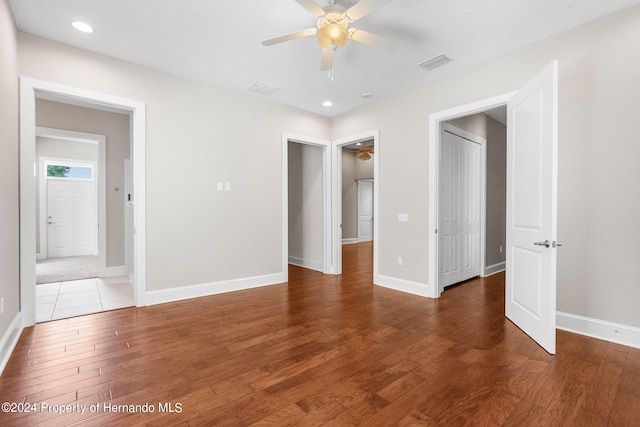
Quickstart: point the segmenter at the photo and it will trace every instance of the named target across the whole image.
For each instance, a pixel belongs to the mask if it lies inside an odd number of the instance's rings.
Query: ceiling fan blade
[[[368,14],[392,1],[393,0],[361,0],[346,11],[345,14],[352,22],[359,19]]]
[[[318,29],[312,28],[308,29],[302,30],[292,33],[269,39],[262,41],[262,45],[269,46],[280,43],[305,37],[315,35]]]
[[[349,31],[349,37],[350,39],[360,43],[387,50],[391,50],[393,48],[394,44],[388,40],[369,32],[355,28],[351,28]]]
[[[310,12],[312,14],[317,17],[324,16],[325,12],[319,5],[312,0],[296,0],[298,4],[299,4],[304,8]]]
[[[322,71],[326,71],[330,69],[331,67],[331,51],[328,49],[324,48],[322,52],[321,64],[320,69]]]

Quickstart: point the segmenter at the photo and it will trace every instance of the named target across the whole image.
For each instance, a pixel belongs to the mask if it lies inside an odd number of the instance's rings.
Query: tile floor
[[[129,282],[129,277],[119,277],[87,279],[36,285],[36,323],[55,320],[126,307],[134,305],[133,289]]]

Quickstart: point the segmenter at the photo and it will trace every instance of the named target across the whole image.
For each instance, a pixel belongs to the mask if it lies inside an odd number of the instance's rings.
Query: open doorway
[[[440,125],[438,195],[439,204],[438,221],[438,281],[442,289],[459,284],[478,276],[484,277],[503,271],[505,266],[506,224],[506,141],[507,133],[506,106],[499,106],[491,109],[447,120]]]
[[[443,289],[438,277],[439,237],[439,165],[440,133],[443,122],[503,105],[507,106],[507,140],[505,278],[505,315],[551,354],[555,353],[556,307],[556,297],[557,227],[557,199],[558,91],[558,61],[552,61],[515,92],[429,115],[429,170],[429,265],[430,293],[433,298],[439,297]]]
[[[133,292],[126,267],[125,254],[126,241],[133,241],[133,231],[124,227],[126,196],[124,175],[125,161],[131,157],[130,118],[126,113],[106,111],[47,99],[36,99],[36,178],[39,183],[36,205],[36,214],[39,219],[36,229],[37,242],[36,285],[36,322],[54,320],[134,305]]]
[[[85,235],[90,235],[91,246],[94,253],[97,239],[98,255],[105,254],[105,267],[99,271],[99,276],[122,276],[131,296],[127,305],[144,305],[145,271],[144,176],[144,150],[145,106],[140,102],[33,79],[21,78],[20,117],[20,159],[21,165],[20,188],[21,229],[20,234],[21,310],[24,326],[30,326],[45,319],[37,317],[37,295],[36,274],[36,258],[42,258],[43,248],[36,245],[40,240],[37,236],[36,224],[40,224],[37,206],[44,207],[37,192],[36,177],[40,159],[36,148],[37,126],[55,129],[61,132],[67,129],[88,133],[87,126],[96,121],[80,119],[80,128],[71,125],[70,121],[77,120],[82,114],[66,115],[53,124],[53,116],[43,113],[47,108],[51,111],[79,108],[92,111],[115,113],[126,121],[125,137],[127,141],[126,158],[131,158],[133,165],[132,182],[133,192],[125,196],[123,173],[119,175],[119,183],[113,186],[107,176],[103,181],[100,175],[108,168],[97,166],[92,173],[97,175],[98,182],[104,182],[109,191],[104,191],[106,218],[98,218],[98,236],[108,232],[110,217],[125,223],[125,214],[121,206],[117,215],[109,215],[110,195],[125,205],[125,199],[137,205],[133,213],[135,232],[113,233],[123,241],[118,246],[124,247],[124,239],[132,240],[132,270],[127,272],[124,261],[110,257],[111,245],[115,239],[95,238],[95,230]],[[109,303],[82,301],[84,308],[92,306],[91,312],[117,308]],[[43,293],[57,305],[63,292],[61,286]],[[83,314],[73,310],[61,310],[60,318]],[[51,166],[72,167],[74,162],[56,165],[57,161],[52,161]],[[98,285],[94,283],[96,293],[100,299],[108,292],[99,293]],[[74,291],[85,290],[83,284],[76,284]],[[98,213],[102,195],[98,193]],[[110,294],[112,300],[121,296]],[[120,162],[120,170],[124,168],[124,162]],[[96,203],[89,203],[91,211]],[[115,278],[107,277],[112,283]]]
[[[290,141],[288,146],[288,259],[289,264],[322,272],[325,270],[324,261],[324,188],[323,181],[324,171],[323,165],[324,147]]]
[[[284,281],[288,280],[289,265],[312,269],[327,274],[332,273],[331,252],[331,221],[330,198],[331,184],[330,163],[330,146],[329,141],[303,136],[284,133],[282,141],[283,223],[283,251],[282,256]]]
[[[480,173],[476,176],[467,178],[480,179],[481,191],[477,192],[477,208],[479,219],[478,276],[485,276],[504,270],[505,264],[499,259],[505,255],[506,246],[503,241],[507,225],[501,225],[504,221],[504,206],[502,202],[506,190],[500,187],[505,185],[502,176],[507,167],[503,165],[506,150],[506,133],[503,147],[503,132],[506,132],[506,105],[513,93],[503,95],[438,113],[430,115],[430,185],[430,204],[429,221],[433,234],[429,239],[429,282],[433,284],[431,296],[437,298],[443,292],[445,287],[459,282],[449,283],[441,277],[445,274],[441,252],[443,244],[441,240],[441,218],[443,209],[442,190],[447,191],[447,184],[442,184],[442,145],[443,133],[459,133],[464,138],[474,140],[476,144],[484,146],[479,165]],[[463,163],[459,167],[468,169],[470,166]],[[492,216],[489,227],[487,220],[488,215]]]
[[[378,131],[374,130],[366,133],[345,138],[335,141],[334,168],[335,173],[333,194],[334,216],[337,220],[333,232],[334,249],[333,250],[336,268],[335,274],[342,274],[342,263],[343,245],[361,245],[366,250],[372,250],[373,256],[373,281],[377,284],[378,264],[378,250],[377,243],[378,239],[379,185],[378,178],[380,145]]]

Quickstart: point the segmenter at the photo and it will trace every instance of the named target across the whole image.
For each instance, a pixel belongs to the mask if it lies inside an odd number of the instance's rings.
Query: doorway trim
[[[439,248],[437,230],[439,222],[439,174],[440,166],[439,161],[440,157],[439,148],[442,123],[456,118],[482,112],[492,108],[504,105],[516,93],[515,91],[437,112],[429,115],[429,195],[428,260],[429,288],[432,298],[438,298],[442,292],[438,277],[438,252]]]
[[[381,152],[379,133],[379,129],[374,129],[363,133],[343,138],[333,141],[332,147],[333,157],[333,173],[331,193],[332,199],[331,203],[333,211],[332,216],[334,219],[332,230],[332,263],[334,267],[334,274],[342,274],[342,148],[350,144],[372,140],[375,152],[373,156],[374,166],[374,176],[373,178],[375,183],[373,191],[374,202],[373,239],[373,284],[381,284],[381,279],[379,275],[379,200],[379,190],[380,186],[379,173],[379,164]]]
[[[20,309],[22,315],[23,327],[35,325],[35,267],[36,263],[35,234],[36,213],[35,206],[35,175],[36,159],[35,155],[36,121],[35,98],[45,98],[67,103],[129,114],[131,118],[131,147],[134,166],[133,184],[135,197],[134,224],[134,265],[135,275],[133,284],[135,305],[145,306],[146,264],[145,188],[145,153],[146,105],[142,102],[46,81],[21,76],[20,81],[20,211],[21,215],[20,226],[20,290],[21,294]]]
[[[282,267],[283,281],[288,281],[289,250],[288,243],[289,231],[288,220],[289,216],[288,211],[288,199],[289,165],[288,146],[289,142],[305,145],[309,145],[322,148],[323,152],[323,254],[323,265],[322,272],[325,274],[332,274],[334,267],[332,260],[331,251],[332,247],[331,242],[331,180],[331,142],[327,140],[284,132],[282,135],[282,204]]]

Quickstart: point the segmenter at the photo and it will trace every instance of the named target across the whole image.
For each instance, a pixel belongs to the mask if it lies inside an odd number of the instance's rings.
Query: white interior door
[[[358,241],[361,242],[373,240],[373,180],[358,180]]]
[[[447,130],[443,130],[441,138],[440,159],[440,188],[439,263],[439,285],[445,287],[480,275],[481,211],[481,146]]]
[[[87,181],[64,179],[48,179],[47,186],[48,257],[80,256],[93,254],[92,245],[92,183]]]
[[[522,88],[508,103],[507,174],[507,218],[506,291],[505,304],[506,316],[551,354],[555,354],[556,314],[556,243],[557,219],[557,61],[554,61]]]
[[[480,275],[480,235],[481,231],[480,222],[480,210],[481,194],[480,190],[481,176],[481,149],[479,145],[463,138],[457,137],[461,140],[462,152],[462,157],[461,178],[462,176],[461,210],[462,230],[461,228],[462,242],[462,280],[466,280]]]
[[[439,236],[439,284],[443,287],[462,281],[461,250],[461,232],[462,226],[460,214],[460,203],[461,183],[460,174],[462,149],[456,136],[449,132],[442,132],[440,156],[440,224],[438,228]]]

